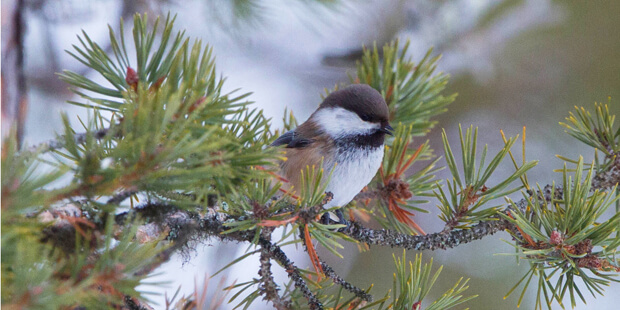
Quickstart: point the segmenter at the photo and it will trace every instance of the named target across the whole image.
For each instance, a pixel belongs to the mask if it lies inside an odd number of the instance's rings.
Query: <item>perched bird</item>
[[[331,173],[331,179],[325,191],[334,194],[332,199],[323,208],[342,207],[349,203],[372,179],[381,165],[384,152],[384,142],[386,134],[392,135],[393,128],[389,124],[389,112],[387,104],[380,93],[368,85],[354,84],[334,92],[327,96],[314,113],[302,124],[295,129],[284,133],[270,145],[275,146],[284,146],[286,160],[281,163],[281,175],[290,181],[294,188],[301,188],[301,171],[308,166],[318,166],[322,163],[326,177]],[[342,213],[339,208],[336,212],[340,223],[346,223]]]

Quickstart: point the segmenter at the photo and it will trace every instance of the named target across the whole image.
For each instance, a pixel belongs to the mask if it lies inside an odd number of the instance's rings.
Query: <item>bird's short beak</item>
[[[394,130],[389,123],[385,123],[380,130],[380,131],[389,135],[393,136],[393,132]]]

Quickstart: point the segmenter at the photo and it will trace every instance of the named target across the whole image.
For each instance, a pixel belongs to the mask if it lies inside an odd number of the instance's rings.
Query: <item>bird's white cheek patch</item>
[[[379,124],[362,121],[357,114],[342,108],[327,108],[318,110],[313,118],[325,132],[333,138],[343,137],[344,136],[366,134],[378,129],[381,125]]]

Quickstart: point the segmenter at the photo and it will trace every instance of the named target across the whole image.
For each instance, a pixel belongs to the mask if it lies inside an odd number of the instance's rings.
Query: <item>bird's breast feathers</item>
[[[340,149],[338,153],[335,157],[336,165],[331,175],[331,179],[326,190],[334,195],[333,199],[324,207],[327,208],[346,205],[372,180],[379,168],[383,159],[384,147],[357,148],[351,148],[346,150]]]

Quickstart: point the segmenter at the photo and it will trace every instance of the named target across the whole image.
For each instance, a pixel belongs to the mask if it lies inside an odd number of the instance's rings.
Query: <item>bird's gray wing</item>
[[[273,146],[277,146],[286,145],[286,148],[302,148],[307,146],[314,142],[314,140],[308,138],[302,137],[299,133],[294,130],[290,130],[279,137],[270,145]]]

